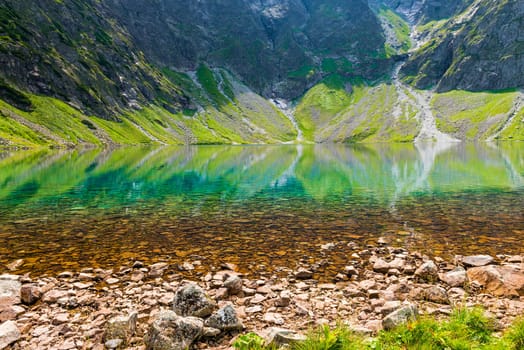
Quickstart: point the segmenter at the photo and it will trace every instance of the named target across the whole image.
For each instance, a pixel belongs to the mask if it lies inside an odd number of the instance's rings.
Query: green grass
[[[516,91],[488,92],[470,92],[457,90],[436,95],[431,102],[432,107],[438,117],[438,122],[437,126],[444,132],[453,133],[462,130],[467,140],[481,139],[485,139],[490,136],[493,132],[503,125],[517,95]],[[497,116],[504,117],[497,123],[489,127],[490,119]]]
[[[486,316],[481,308],[466,309],[460,308],[455,310],[448,319],[440,320],[435,318],[427,317],[400,326],[390,331],[382,331],[374,338],[369,338],[355,334],[345,326],[339,326],[334,329],[324,326],[316,330],[309,332],[305,341],[291,345],[288,349],[295,350],[504,350],[524,350],[524,319],[519,319],[500,337],[495,334],[494,321]],[[262,339],[255,334],[250,333],[240,337],[234,342],[233,347],[239,350],[263,350],[268,348],[264,347]]]
[[[302,129],[306,140],[313,141],[316,128],[320,125],[327,124],[334,116],[345,108],[349,106],[354,99],[345,89],[345,84],[351,82],[339,75],[334,74],[327,77],[308,91],[302,98],[297,106],[295,115],[300,128]]]
[[[209,67],[202,63],[197,69],[197,77],[199,82],[217,107],[229,104],[230,102],[221,92],[218,86],[218,83],[215,77],[214,73]]]
[[[510,124],[506,126],[506,127],[500,134],[498,138],[500,140],[513,140],[524,141],[524,107],[518,111],[513,119]]]
[[[43,136],[37,133],[31,129],[6,116],[2,111],[2,105],[3,103],[0,99],[0,138],[8,141],[10,147],[34,147],[50,145],[52,143]]]
[[[313,76],[316,72],[314,67],[310,65],[305,65],[294,71],[289,72],[288,75],[289,78],[305,78],[307,79]]]

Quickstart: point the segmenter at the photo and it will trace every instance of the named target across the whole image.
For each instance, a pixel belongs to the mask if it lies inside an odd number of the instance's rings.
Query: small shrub
[[[236,339],[232,345],[235,349],[242,350],[261,350],[265,349],[264,344],[264,339],[255,333],[246,333],[248,334],[241,335]]]

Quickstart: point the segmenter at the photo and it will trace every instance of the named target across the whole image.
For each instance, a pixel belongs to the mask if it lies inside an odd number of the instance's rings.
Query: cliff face
[[[140,49],[158,65],[187,69],[193,69],[202,60],[212,65],[229,68],[257,91],[267,96],[294,98],[302,94],[307,87],[318,80],[320,76],[319,64],[323,58],[332,56],[350,58],[357,67],[384,54],[384,40],[377,19],[363,0],[337,1],[304,0],[264,1],[238,0],[225,1],[207,0],[189,2],[158,0],[153,3],[142,0],[107,0],[106,6],[129,32]]]
[[[202,61],[212,66],[227,68],[256,91],[266,96],[296,98],[322,77],[321,66],[323,58],[336,57],[346,60],[352,67],[351,73],[376,76],[377,72],[368,68],[368,62],[384,57],[384,40],[377,19],[363,0],[337,1],[323,2],[318,0],[254,1],[242,0],[220,1],[213,0],[193,1],[142,0],[66,1],[44,0],[37,3],[13,0],[7,0],[0,5],[1,29],[0,73],[6,81],[30,92],[58,97],[82,108],[85,112],[108,117],[126,108],[153,102],[177,109],[190,105],[190,97],[162,75],[159,70],[167,67],[173,70],[195,70]]]
[[[446,19],[458,14],[474,1],[472,0],[370,0],[370,3],[376,5],[385,5],[400,14],[404,16],[407,20],[413,24],[420,23],[425,23],[436,20]]]
[[[401,72],[406,81],[420,88],[436,87],[438,91],[447,91],[457,89],[474,91],[503,89],[519,87],[524,87],[524,2],[515,0],[496,1],[480,0],[471,5],[467,10],[460,15],[447,21],[433,36],[431,40],[411,57]]]
[[[0,84],[2,90],[6,89],[7,82],[29,92],[56,97],[82,109],[86,114],[93,114],[110,118],[128,109],[154,101],[174,109],[186,106],[190,102],[177,87],[162,78],[158,71],[149,64],[126,31],[108,16],[104,8],[96,1],[64,1],[46,0],[35,2],[7,0],[0,5],[0,77],[4,80]]]

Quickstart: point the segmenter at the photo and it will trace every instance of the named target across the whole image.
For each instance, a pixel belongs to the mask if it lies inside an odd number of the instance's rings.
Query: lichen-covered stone
[[[174,312],[169,310],[160,312],[152,323],[145,338],[146,350],[186,350],[197,338],[203,334],[204,324],[202,319],[194,317],[183,317],[178,315]]]
[[[176,291],[173,303],[173,311],[181,316],[208,317],[216,307],[216,303],[208,297],[202,288],[195,284],[189,283],[181,287]]]

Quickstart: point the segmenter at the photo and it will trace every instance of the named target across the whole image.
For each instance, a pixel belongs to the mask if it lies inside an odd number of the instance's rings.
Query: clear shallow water
[[[150,262],[165,260],[175,263],[200,260],[202,271],[223,262],[237,263],[244,272],[255,274],[270,274],[283,268],[293,268],[301,261],[316,262],[326,259],[329,263],[318,272],[328,279],[345,265],[351,252],[346,243],[350,241],[373,245],[380,236],[388,239],[395,245],[421,251],[430,255],[449,256],[472,253],[524,253],[524,143],[497,145],[406,145],[348,146],[344,145],[286,146],[211,146],[148,148],[124,148],[113,150],[55,151],[0,153],[0,265],[21,258],[26,262],[19,271],[37,274],[89,267],[113,267],[139,260]],[[343,241],[329,254],[320,250],[320,244]]]

